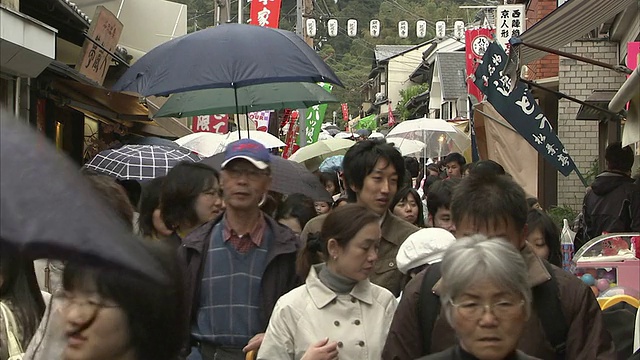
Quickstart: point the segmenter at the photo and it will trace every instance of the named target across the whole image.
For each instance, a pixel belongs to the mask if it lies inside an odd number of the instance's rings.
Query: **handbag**
[[[8,353],[9,355],[8,360],[23,360],[24,352],[20,343],[17,338],[16,333],[18,327],[13,313],[7,305],[0,301],[0,309],[4,323],[7,335],[8,343]]]

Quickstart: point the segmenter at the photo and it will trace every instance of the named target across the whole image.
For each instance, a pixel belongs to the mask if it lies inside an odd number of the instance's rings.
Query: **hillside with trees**
[[[475,20],[476,14],[475,9],[460,9],[459,5],[493,5],[501,1],[489,0],[329,0],[313,0],[313,9],[306,16],[316,18],[318,30],[314,40],[314,46],[326,63],[330,65],[346,86],[343,88],[334,88],[334,93],[341,101],[349,104],[350,113],[355,114],[363,100],[362,90],[372,68],[375,45],[418,44],[435,37],[435,22],[441,20],[447,22],[447,32],[451,31],[454,21],[461,20],[467,23]],[[188,5],[188,20],[189,32],[213,25],[214,9],[214,0],[174,0]],[[296,0],[282,0],[280,28],[295,32],[296,18]],[[346,23],[348,19],[358,19],[358,36],[353,38],[346,36]],[[416,20],[427,20],[428,26],[427,36],[422,39],[416,37],[415,26]],[[339,25],[339,34],[335,37],[328,37],[326,25],[329,18],[337,18]],[[372,38],[369,33],[369,22],[373,18],[381,21],[380,37]],[[398,23],[401,19],[409,22],[409,38],[403,39],[398,36]],[[231,2],[232,21],[237,21],[237,2]],[[339,112],[339,104],[331,105],[327,109],[326,116],[328,120],[335,109]],[[250,3],[245,3],[243,19],[248,19]]]

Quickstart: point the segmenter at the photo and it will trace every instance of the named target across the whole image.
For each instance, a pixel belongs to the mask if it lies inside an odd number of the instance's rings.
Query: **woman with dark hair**
[[[319,172],[318,176],[321,182],[327,191],[332,196],[340,193],[341,191],[340,184],[339,186],[338,176],[336,172]]]
[[[160,210],[164,223],[173,233],[170,237],[170,242],[179,245],[182,239],[195,228],[216,218],[222,211],[222,192],[219,181],[219,175],[216,170],[202,163],[181,162],[172,168],[166,175],[160,197]]]
[[[66,267],[63,278],[64,290],[55,296],[62,301],[61,307],[62,319],[66,342],[62,355],[64,360],[175,360],[179,354],[182,336],[180,332],[186,319],[182,319],[183,292],[178,278],[179,272],[171,251],[157,242],[154,246],[147,244],[150,251],[166,271],[164,284],[143,276],[118,268],[89,266],[70,263]]]
[[[144,237],[155,239],[163,239],[171,235],[171,231],[167,228],[162,219],[160,208],[160,198],[165,176],[153,179],[144,184],[140,197],[139,208],[140,213],[138,220],[138,227],[140,234]]]
[[[0,241],[0,306],[2,310],[0,314],[0,359],[5,360],[13,356],[20,355],[27,347],[36,331],[45,310],[45,304],[41,293],[39,289],[32,262],[24,258]],[[19,349],[9,349],[10,339],[13,345],[17,345]],[[20,353],[10,353],[10,350],[16,350]],[[14,338],[18,344],[13,343]]]
[[[531,245],[534,252],[540,257],[548,261],[552,264],[561,267],[562,265],[562,258],[560,246],[560,230],[548,214],[543,211],[537,209],[533,209],[529,211],[527,219],[527,227],[528,231],[527,242]]]
[[[295,233],[299,235],[306,224],[310,219],[316,216],[316,212],[313,199],[303,194],[291,194],[283,201],[279,205],[276,213],[275,220],[279,223],[288,227]]]
[[[425,227],[423,205],[419,193],[414,188],[406,187],[399,190],[391,202],[389,208],[393,214],[406,221],[421,228]]]
[[[316,261],[319,252],[327,262],[310,266],[305,284],[280,297],[274,309],[263,342],[258,354],[258,359],[279,360],[320,359],[336,359],[339,353],[340,359],[379,360],[397,303],[392,293],[386,289],[371,283],[369,277],[378,258],[378,250],[381,234],[378,215],[365,207],[355,204],[348,204],[331,212],[324,221],[319,238],[310,237],[303,251],[303,255],[310,264]],[[314,357],[322,352],[325,357]]]

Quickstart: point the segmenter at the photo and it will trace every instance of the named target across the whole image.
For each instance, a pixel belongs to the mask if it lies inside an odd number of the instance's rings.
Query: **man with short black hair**
[[[631,177],[631,171],[634,161],[634,154],[630,146],[622,147],[620,141],[609,145],[606,150],[605,155],[607,170],[598,175],[584,198],[583,205],[584,224],[587,237],[586,241],[604,233],[640,231],[640,188]]]
[[[526,242],[527,232],[526,224],[528,209],[524,190],[508,176],[487,175],[479,176],[470,175],[462,180],[455,190],[451,202],[451,208],[457,238],[478,234],[490,237],[502,237],[519,249],[529,269],[529,283],[534,294],[533,305],[534,310],[525,326],[524,335],[520,340],[518,349],[531,356],[543,359],[615,359],[614,345],[603,323],[600,308],[589,287],[573,275],[538,258]],[[445,319],[442,312],[437,310],[440,303],[439,294],[445,280],[440,278],[439,267],[429,267],[418,274],[405,286],[402,299],[396,311],[382,355],[382,360],[396,360],[415,359],[428,354],[436,353],[456,344],[455,333]],[[494,340],[499,341],[499,334],[493,331]],[[426,308],[425,302],[434,305]],[[427,317],[432,323],[424,322]]]
[[[447,175],[450,178],[462,178],[462,170],[465,164],[466,164],[466,160],[462,154],[454,152],[447,155],[443,162],[446,167]]]
[[[427,201],[428,219],[432,226],[435,227],[444,229],[455,235],[456,229],[451,216],[450,206],[451,198],[455,186],[459,184],[461,179],[457,178],[452,178],[439,181],[433,184],[429,189],[427,193]]]
[[[359,142],[348,150],[343,160],[344,177],[349,202],[362,204],[381,216],[381,224],[382,236],[378,252],[378,258],[374,271],[370,277],[371,282],[388,289],[396,296],[401,293],[404,275],[397,269],[396,258],[399,247],[409,235],[418,230],[415,226],[393,215],[389,210],[389,206],[399,187],[404,182],[405,172],[405,163],[399,151],[383,140],[370,139]],[[308,235],[319,231],[327,215],[321,215],[308,222],[300,236],[304,244]]]

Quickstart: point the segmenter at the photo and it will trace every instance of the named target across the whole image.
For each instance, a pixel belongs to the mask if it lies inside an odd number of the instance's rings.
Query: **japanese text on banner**
[[[501,5],[497,6],[496,17],[496,35],[497,41],[503,48],[508,55],[509,52],[509,39],[512,37],[519,37],[524,32],[526,24],[525,14],[526,16],[526,9],[524,4],[520,4],[516,5]]]
[[[324,118],[327,106],[325,103],[320,105],[315,105],[307,109],[306,113],[306,143],[309,144],[315,143],[318,139],[318,138]],[[318,83],[319,86],[323,87],[326,91],[331,92],[333,87],[331,84],[325,83]],[[301,119],[301,121],[305,120],[305,119]],[[297,143],[300,143],[299,139]]]
[[[218,115],[204,115],[194,116],[192,119],[192,130],[195,134],[195,132],[226,133],[228,128],[228,115],[224,114]]]
[[[543,113],[525,84],[520,82],[510,93],[511,79],[502,72],[507,62],[507,55],[498,43],[492,42],[485,53],[481,64],[477,69],[475,75],[475,83],[482,92],[487,96],[487,100],[518,133],[561,173],[566,176],[576,169],[575,164],[562,143],[555,133],[548,119]]]
[[[250,19],[250,24],[265,27],[278,28],[280,15],[281,0],[251,0]]]

